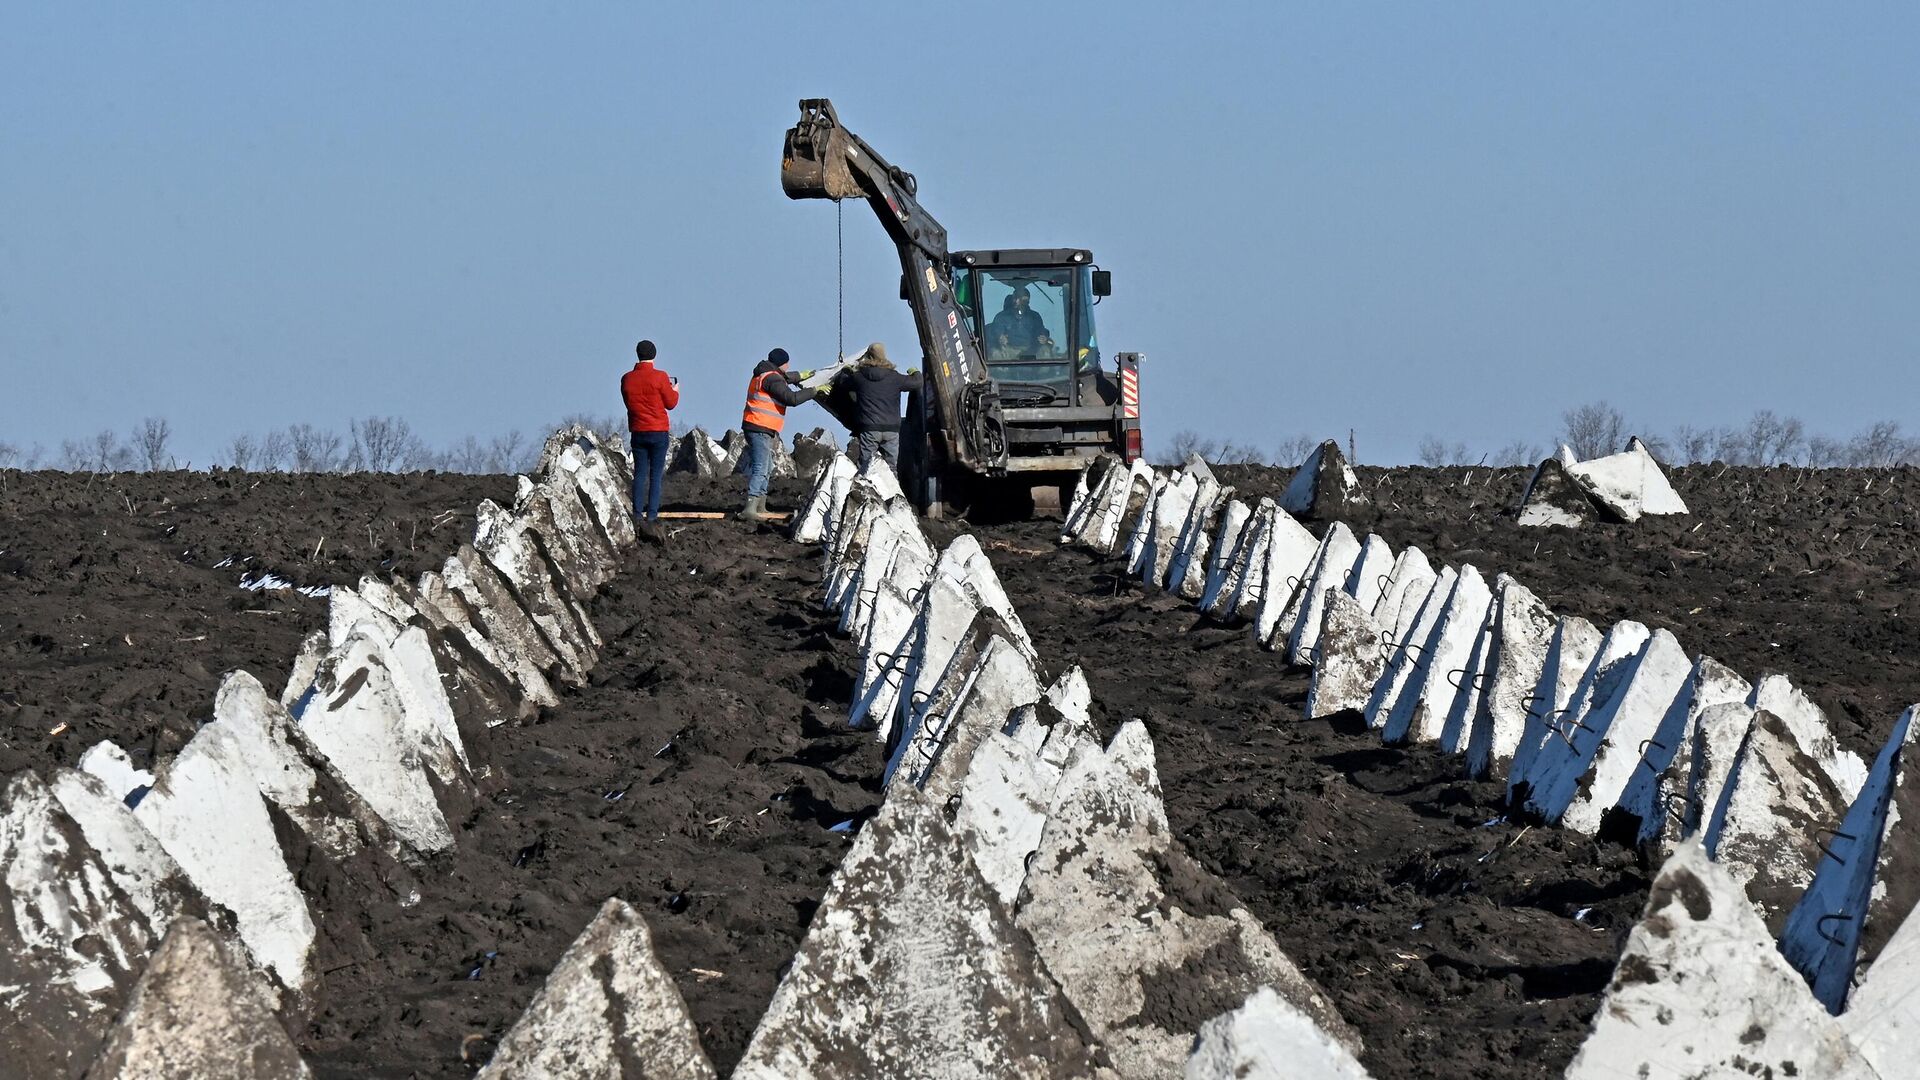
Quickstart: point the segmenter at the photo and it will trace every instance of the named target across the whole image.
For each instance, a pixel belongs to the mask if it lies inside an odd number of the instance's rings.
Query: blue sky
[[[0,24],[0,442],[47,445],[158,414],[173,422],[179,455],[203,465],[235,432],[397,413],[437,444],[614,409],[634,339],[651,336],[682,383],[685,418],[717,428],[736,424],[746,372],[774,344],[807,363],[834,353],[834,205],[785,200],[777,183],[780,142],[802,96],[831,96],[848,126],[921,179],[921,199],[962,247],[1084,245],[1114,274],[1115,295],[1099,308],[1103,347],[1141,351],[1150,444],[1184,428],[1255,444],[1354,431],[1363,461],[1409,461],[1425,434],[1483,449],[1551,436],[1565,407],[1604,397],[1644,430],[1738,422],[1768,407],[1840,436],[1920,402],[1920,9],[1910,5],[1661,4],[1025,5],[570,4],[110,5],[7,4]],[[865,206],[846,206],[846,341],[915,351],[892,248]]]

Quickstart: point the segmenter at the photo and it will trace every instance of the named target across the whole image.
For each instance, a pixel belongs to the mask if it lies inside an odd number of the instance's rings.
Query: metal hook
[[[1816,837],[1824,835],[1847,840],[1851,842],[1857,842],[1857,836],[1836,829],[1824,828],[1815,829]],[[1843,867],[1847,865],[1847,861],[1834,853],[1825,840],[1819,840],[1818,845],[1825,856],[1832,859],[1839,865]]]
[[[1844,947],[1845,943],[1827,933],[1825,926],[1828,922],[1836,920],[1843,921],[1853,921],[1854,916],[1847,913],[1830,913],[1820,917],[1816,922],[1816,933],[1824,940],[1837,947]]]
[[[1676,813],[1673,809],[1673,803],[1677,800],[1684,804],[1686,808],[1696,812],[1704,808],[1701,800],[1684,792],[1676,791],[1666,793],[1663,801],[1668,814],[1684,825],[1687,819],[1684,814]]]

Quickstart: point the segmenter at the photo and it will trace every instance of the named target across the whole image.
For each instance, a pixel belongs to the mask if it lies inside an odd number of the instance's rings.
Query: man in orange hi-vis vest
[[[766,498],[775,442],[780,439],[787,408],[813,400],[818,391],[792,386],[811,372],[788,373],[789,356],[783,348],[773,348],[765,360],[757,365],[748,385],[742,428],[747,440],[748,484],[746,505],[735,516],[740,520],[755,522],[763,520],[766,514]]]

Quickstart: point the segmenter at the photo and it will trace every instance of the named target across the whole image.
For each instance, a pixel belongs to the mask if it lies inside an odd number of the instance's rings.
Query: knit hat
[[[652,361],[656,359],[657,351],[655,344],[650,340],[643,339],[636,344],[636,354],[639,361]]]
[[[777,367],[783,367],[787,365],[789,361],[789,354],[782,348],[775,347],[767,355],[767,361],[772,363]]]

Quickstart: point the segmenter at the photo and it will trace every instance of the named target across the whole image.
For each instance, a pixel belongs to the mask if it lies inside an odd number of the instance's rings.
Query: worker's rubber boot
[[[766,496],[749,496],[745,505],[735,516],[737,520],[754,523],[758,523],[764,520]]]

